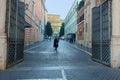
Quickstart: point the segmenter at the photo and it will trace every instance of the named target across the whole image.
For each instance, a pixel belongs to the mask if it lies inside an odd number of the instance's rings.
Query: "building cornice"
[[[90,0],[89,1],[85,0],[84,8],[85,8],[91,4]]]
[[[67,17],[66,15],[65,19],[70,15],[73,10],[72,9],[74,8],[76,12],[76,6],[75,8],[77,1],[75,0],[70,9],[68,12]]]
[[[60,15],[54,14],[46,14],[48,15],[55,16],[59,16],[60,18]]]
[[[46,7],[45,6],[45,1],[47,0],[41,0],[44,10],[47,11]]]

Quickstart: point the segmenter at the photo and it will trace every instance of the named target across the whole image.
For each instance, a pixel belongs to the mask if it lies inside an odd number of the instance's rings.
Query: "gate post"
[[[4,70],[6,67],[6,63],[7,49],[7,43],[6,38],[5,27],[6,13],[6,0],[0,0],[0,6],[1,4],[0,11],[0,70]]]
[[[119,6],[120,0],[112,0],[112,28],[111,41],[111,67],[115,68],[119,68],[120,66],[120,4]]]

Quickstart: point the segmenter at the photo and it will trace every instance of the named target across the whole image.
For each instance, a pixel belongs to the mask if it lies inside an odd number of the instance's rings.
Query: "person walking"
[[[55,50],[57,50],[58,44],[59,41],[57,37],[55,37],[54,42],[54,46]]]

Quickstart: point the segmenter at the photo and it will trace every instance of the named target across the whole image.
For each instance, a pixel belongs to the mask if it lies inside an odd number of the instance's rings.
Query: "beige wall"
[[[101,1],[104,1],[102,0],[83,0],[85,1],[84,10],[84,19],[85,17],[84,24],[84,45],[88,47],[88,48],[92,48],[92,21],[91,23],[92,19],[92,8],[100,4]]]
[[[0,0],[0,6],[1,4],[0,11],[0,70],[4,70],[6,67],[6,57],[7,51],[6,53],[7,49],[7,44],[6,39],[5,28],[5,24],[6,10],[6,0]]]
[[[45,14],[46,10],[45,7],[45,1],[43,0],[35,0],[35,13],[36,19],[38,22],[39,27],[40,31],[40,35],[38,36],[40,36],[40,40],[43,40],[44,38],[44,33],[45,25],[46,21],[45,23],[46,12]]]
[[[82,41],[83,43],[84,37],[84,22],[83,21],[78,25],[77,34],[77,41],[80,41],[78,42]]]
[[[84,16],[84,7],[83,7],[78,11],[77,20],[77,31],[76,38],[77,36],[77,41],[79,44],[83,44],[84,42],[84,21],[83,19],[80,23],[79,19],[80,21],[80,17]]]
[[[84,22],[84,45],[88,47],[89,48],[91,48],[91,4],[90,0],[86,0],[85,4],[84,13],[84,19],[85,17]]]
[[[112,33],[111,46],[111,66],[114,68],[116,68],[120,67],[120,4],[119,6],[120,0],[112,0]]]
[[[31,44],[40,40],[40,31],[39,26],[40,28],[39,24],[39,20],[40,22],[41,15],[39,15],[40,11],[38,8],[38,6],[39,8],[41,4],[41,0],[25,0],[25,3],[28,4],[28,9],[26,9],[25,14],[26,14],[25,17],[26,22],[27,22],[32,26],[30,28],[26,28],[25,31],[25,45],[27,45]],[[37,12],[36,8],[37,9],[39,10]]]
[[[42,6],[41,8],[42,5],[41,0],[35,0],[35,15],[38,20],[40,20],[42,16],[41,17],[42,13]]]
[[[59,36],[60,28],[63,21],[61,19],[60,21],[60,16],[58,15],[51,14],[47,14],[47,19],[50,23],[51,22],[52,29],[53,31],[53,36],[57,36],[55,35]]]

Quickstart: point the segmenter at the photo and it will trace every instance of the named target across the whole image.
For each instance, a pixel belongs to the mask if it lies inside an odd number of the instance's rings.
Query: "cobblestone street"
[[[4,71],[0,71],[0,80],[120,80],[120,70],[118,69],[113,69],[98,63],[91,60],[91,56],[81,51],[80,50],[79,48],[74,45],[68,43],[68,42],[61,40],[60,39],[59,46],[57,53],[55,51],[53,47],[53,41],[48,41],[40,42],[36,44],[25,50],[24,61]]]

